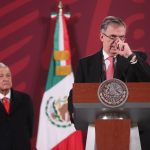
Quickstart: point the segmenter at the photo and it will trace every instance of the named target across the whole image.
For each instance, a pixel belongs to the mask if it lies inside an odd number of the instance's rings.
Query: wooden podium
[[[75,111],[75,125],[77,129],[86,130],[89,124],[95,124],[96,140],[96,146],[97,150],[129,150],[129,144],[130,130],[131,122],[134,123],[149,122],[150,124],[150,83],[127,83],[128,90],[129,92],[129,96],[127,102],[121,107],[113,109],[108,108],[101,103],[98,98],[97,93],[98,88],[100,84],[98,83],[74,83],[73,88],[73,103]],[[128,117],[127,119],[121,119],[123,120],[115,119],[106,119],[108,120],[97,119],[98,116],[103,113],[108,111],[108,112],[112,111],[117,112],[121,112],[125,113]]]

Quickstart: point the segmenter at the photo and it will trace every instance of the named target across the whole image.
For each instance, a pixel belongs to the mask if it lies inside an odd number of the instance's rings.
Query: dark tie
[[[10,107],[9,101],[7,97],[4,97],[3,100],[3,104],[5,109],[7,113],[9,113]]]
[[[106,78],[107,80],[112,79],[113,79],[114,71],[113,57],[111,56],[110,55],[107,59],[109,62],[108,69],[107,67],[106,74]]]

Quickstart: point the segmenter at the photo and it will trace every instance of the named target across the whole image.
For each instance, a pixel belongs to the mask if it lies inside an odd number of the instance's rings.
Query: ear
[[[100,39],[103,43],[103,38],[104,36],[101,32],[100,34]]]

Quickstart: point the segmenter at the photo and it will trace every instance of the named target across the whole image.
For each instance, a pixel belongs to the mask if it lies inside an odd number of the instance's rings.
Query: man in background
[[[97,52],[97,53],[87,57],[80,59],[79,62],[76,75],[75,76],[75,83],[99,83],[105,81],[103,80],[107,80],[115,78],[119,79],[125,82],[150,82],[150,67],[148,63],[146,61],[146,54],[142,52],[136,51],[131,50],[130,46],[129,45],[126,41],[126,34],[127,30],[126,25],[120,18],[113,16],[107,16],[103,21],[100,27],[100,40],[103,44],[103,46],[100,51]],[[144,139],[144,133],[143,129],[139,132],[141,133],[143,150],[147,150],[150,149],[150,142],[145,143],[148,137]],[[68,107],[70,114],[72,122],[73,120],[73,113],[72,94],[72,90],[68,99]],[[148,144],[149,146],[146,145]]]
[[[30,96],[24,93],[12,89],[12,76],[9,67],[2,63],[0,63],[0,150],[31,150],[31,146],[30,141],[32,136],[33,126],[33,107],[32,105]]]

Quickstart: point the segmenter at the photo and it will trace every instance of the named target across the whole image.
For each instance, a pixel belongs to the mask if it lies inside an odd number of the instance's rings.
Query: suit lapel
[[[10,110],[9,114],[10,114],[15,111],[20,104],[21,103],[20,99],[22,98],[19,98],[18,94],[13,90],[11,88],[11,95],[10,106]],[[8,114],[5,109],[2,103],[0,101],[0,111],[2,111],[4,113]]]
[[[116,78],[121,80],[125,82],[126,80],[126,71],[128,66],[128,62],[127,61],[124,57],[120,56],[117,56],[116,58],[117,60],[115,68],[114,78]]]
[[[96,67],[94,68],[96,73],[95,74],[95,78],[96,82],[100,82],[104,81],[105,75],[104,76],[103,65],[103,58],[102,51],[100,51],[97,55],[96,61],[92,61],[95,62],[94,66]]]
[[[100,70],[99,74],[100,76],[100,80],[98,81],[103,82],[105,79],[105,74],[104,63],[102,51],[101,49],[100,54],[100,59],[98,60],[100,60],[99,64],[100,68],[99,66]]]
[[[0,111],[1,111],[7,114],[7,113],[2,103],[0,101]]]
[[[10,109],[10,113],[14,112],[20,104],[21,101],[20,101],[19,97],[15,92],[14,90],[11,90],[11,98]]]

